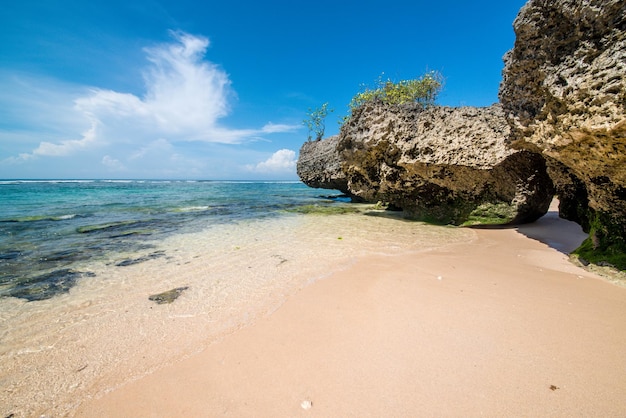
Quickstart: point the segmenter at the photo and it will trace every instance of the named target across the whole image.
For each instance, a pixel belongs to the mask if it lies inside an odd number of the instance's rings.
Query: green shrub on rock
[[[350,112],[364,104],[364,103],[377,100],[387,104],[419,103],[424,107],[432,105],[436,99],[443,86],[443,77],[439,72],[432,71],[419,78],[394,82],[389,79],[385,80],[380,76],[377,82],[377,86],[373,89],[366,87],[354,96],[349,104]]]

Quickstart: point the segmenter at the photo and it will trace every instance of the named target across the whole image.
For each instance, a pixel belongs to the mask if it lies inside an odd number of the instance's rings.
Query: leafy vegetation
[[[333,112],[333,109],[328,109],[328,103],[326,102],[320,107],[314,110],[310,108],[307,114],[307,118],[303,120],[303,124],[307,127],[308,131],[308,141],[312,141],[312,134],[316,135],[315,136],[315,140],[317,141],[321,140],[324,134],[325,130],[325,119],[329,113]]]
[[[432,71],[419,78],[395,82],[388,78],[384,79],[381,73],[374,88],[363,85],[362,90],[353,97],[348,105],[350,114],[342,119],[339,123],[342,124],[346,122],[355,109],[368,102],[379,101],[385,104],[419,103],[424,108],[434,104],[437,97],[443,87],[443,76],[438,72]],[[309,108],[305,119],[301,122],[308,128],[308,141],[321,140],[325,131],[325,118],[334,110],[328,108],[328,101],[316,109]]]
[[[354,96],[349,104],[350,112],[368,102],[374,101],[378,100],[386,104],[418,103],[425,107],[432,105],[436,99],[443,86],[443,77],[439,72],[432,71],[419,78],[394,82],[390,79],[383,80],[383,75],[379,76],[376,88],[363,87],[363,91],[358,93]]]

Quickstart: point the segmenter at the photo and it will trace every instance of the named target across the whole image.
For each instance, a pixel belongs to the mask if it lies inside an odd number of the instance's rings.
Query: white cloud
[[[266,133],[279,133],[292,132],[301,127],[298,125],[276,124],[270,122],[264,126],[261,130],[261,132]]]
[[[97,136],[96,131],[98,122],[93,120],[91,128],[84,133],[82,139],[76,140],[64,140],[57,144],[49,142],[41,142],[37,148],[32,151],[32,154],[22,154],[22,158],[28,159],[28,158],[36,156],[64,156],[69,155],[80,149],[88,147],[97,142]]]
[[[282,149],[277,151],[269,158],[265,161],[259,163],[255,166],[249,166],[248,168],[252,171],[260,173],[290,173],[295,171],[296,163],[296,155],[295,151],[287,149]]]
[[[90,127],[81,134],[75,129],[78,124],[66,125],[67,130],[60,135],[49,136],[27,153],[16,153],[20,157],[11,157],[5,160],[11,162],[32,160],[37,157],[52,157],[69,156],[88,150],[109,147],[107,160],[102,159],[102,163],[109,166],[116,161],[120,164],[127,163],[132,159],[138,159],[163,141],[170,145],[169,153],[173,154],[177,143],[196,141],[211,143],[238,144],[270,134],[289,132],[299,129],[301,125],[292,125],[268,123],[261,128],[233,129],[220,125],[219,120],[230,113],[230,100],[235,97],[228,74],[221,67],[203,59],[210,42],[207,38],[180,32],[171,32],[173,42],[143,49],[150,64],[143,71],[145,89],[142,96],[105,89],[93,88],[73,99],[73,108],[68,112],[74,120]],[[49,103],[45,107],[54,108],[54,104]],[[159,156],[165,156],[162,147]],[[123,151],[124,155],[113,155]]]
[[[150,65],[144,72],[145,94],[142,98],[132,94],[100,89],[92,90],[90,95],[75,99],[76,109],[85,115],[97,119],[106,127],[103,132],[104,140],[123,141],[144,139],[151,142],[156,137],[165,137],[177,141],[200,140],[211,142],[236,143],[244,140],[247,132],[230,131],[218,126],[217,121],[228,114],[229,109],[228,100],[235,95],[231,90],[228,75],[218,66],[202,59],[209,44],[208,39],[179,32],[171,32],[175,42],[144,49]],[[223,136],[219,134],[223,129],[230,134]]]
[[[202,60],[209,45],[208,39],[179,32],[171,32],[178,43],[146,49],[149,61],[154,65],[145,72],[147,92],[144,102],[146,107],[163,129],[177,130],[191,127],[195,130],[209,132],[219,118],[226,116],[229,110],[228,99],[233,93],[230,89],[231,83],[226,73],[216,65]],[[219,138],[213,138],[206,138],[220,143]]]

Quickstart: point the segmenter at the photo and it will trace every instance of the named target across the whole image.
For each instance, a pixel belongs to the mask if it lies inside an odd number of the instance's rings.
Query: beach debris
[[[183,287],[180,287],[172,289],[168,291],[157,294],[151,295],[149,296],[149,300],[156,302],[158,304],[168,304],[174,302],[182,293],[184,291],[188,289],[188,285]]]
[[[549,389],[552,391],[556,391],[556,390],[560,389],[560,388],[554,385],[550,385]]]
[[[301,407],[305,410],[311,409],[313,405],[312,401],[308,400],[305,400],[301,402]]]
[[[443,278],[440,274],[438,277],[437,275],[437,280],[441,281]]]

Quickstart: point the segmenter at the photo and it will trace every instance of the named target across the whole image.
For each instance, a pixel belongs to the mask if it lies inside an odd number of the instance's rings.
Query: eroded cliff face
[[[500,92],[500,99],[512,127],[512,136],[517,147],[537,150],[545,156],[561,202],[561,216],[579,222],[592,235],[586,245],[587,249],[607,253],[610,258],[626,252],[626,3],[622,0],[531,0],[523,7],[514,23],[516,38],[515,46],[505,57],[505,67]]]
[[[552,184],[541,156],[533,152],[513,150],[507,145],[510,129],[499,104],[486,108],[455,108],[434,106],[424,110],[418,104],[388,105],[377,102],[370,102],[355,110],[350,118],[342,127],[337,145],[343,162],[342,169],[346,176],[351,193],[367,201],[384,201],[401,208],[412,218],[457,224],[495,224],[530,222],[546,213],[552,196]]]
[[[337,146],[338,142],[338,136],[334,136],[320,141],[309,141],[304,143],[300,150],[297,165],[297,173],[302,182],[311,187],[338,190],[345,194],[350,194],[347,178],[341,167],[342,163]]]
[[[408,217],[446,223],[499,224],[532,221],[546,213],[553,194],[552,184],[546,172],[545,162],[541,156],[532,152],[511,149],[507,144],[510,128],[499,105],[486,108],[462,108],[432,107],[425,110],[418,104],[389,105],[378,102],[370,102],[353,111],[352,117],[342,126],[339,136],[321,141],[307,143],[301,148],[297,171],[304,182],[313,187],[336,188],[358,199],[371,202],[382,201],[403,209]]]

